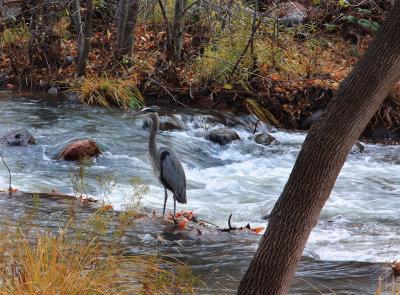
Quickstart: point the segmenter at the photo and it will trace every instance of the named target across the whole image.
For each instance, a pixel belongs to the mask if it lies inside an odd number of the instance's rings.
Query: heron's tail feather
[[[174,199],[176,199],[178,203],[185,204],[187,203],[186,195],[186,191],[183,191],[183,192],[179,194],[175,193],[174,194]]]

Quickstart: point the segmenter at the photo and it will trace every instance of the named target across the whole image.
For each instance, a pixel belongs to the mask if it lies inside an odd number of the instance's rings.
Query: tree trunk
[[[92,0],[86,0],[86,7],[84,17],[84,31],[83,35],[84,37],[83,44],[78,44],[78,46],[82,46],[80,51],[79,49],[77,50],[81,53],[78,57],[77,69],[76,72],[75,76],[78,77],[85,75],[87,62],[90,50],[90,44],[92,36],[92,26],[93,8],[93,4]]]
[[[175,0],[174,17],[172,27],[172,31],[171,42],[166,44],[172,44],[168,50],[170,54],[172,61],[176,62],[180,60],[183,46],[183,39],[185,24],[185,9],[187,5],[187,0]]]
[[[131,55],[134,43],[134,32],[136,24],[138,14],[139,6],[139,1],[135,0],[125,1],[121,0],[120,3],[120,10],[118,14],[119,15],[118,26],[117,49],[117,53],[119,57],[126,55]]]
[[[76,35],[77,45],[77,58],[79,59],[80,55],[81,57],[81,52],[83,48],[84,43],[83,32],[83,27],[81,19],[80,6],[79,0],[75,0],[71,3],[73,4],[73,9],[71,14],[75,24],[77,37]]]
[[[267,229],[261,240],[260,245],[250,265],[239,286],[238,294],[267,294],[280,295],[287,294],[298,264],[310,233],[317,223],[320,212],[330,194],[339,173],[351,149],[371,118],[400,77],[400,9],[400,0],[397,0],[383,25],[371,43],[368,49],[349,75],[342,83],[335,96],[323,114],[311,127],[286,185],[271,214]]]
[[[116,23],[118,30],[116,47],[117,53],[120,47],[121,49],[122,41],[123,30],[124,24],[124,20],[127,3],[128,0],[120,0],[119,3],[116,14],[115,19],[116,17]]]

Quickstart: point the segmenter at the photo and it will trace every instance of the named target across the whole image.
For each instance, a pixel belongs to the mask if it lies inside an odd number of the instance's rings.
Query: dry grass
[[[274,126],[278,127],[282,127],[281,125],[276,119],[266,108],[262,108],[258,103],[251,99],[246,99],[245,101],[246,107],[249,112],[250,113],[255,115],[260,120]]]
[[[135,263],[137,258],[124,258],[119,255],[113,255],[112,247],[102,243],[96,239],[90,240],[81,239],[72,237],[64,231],[59,235],[37,231],[29,238],[18,228],[6,226],[1,243],[0,256],[0,263],[1,267],[0,276],[2,283],[0,287],[0,294],[16,295],[25,294],[129,294],[127,290],[123,290],[121,272],[124,264],[128,262]]]
[[[88,78],[71,88],[71,92],[76,92],[83,103],[90,105],[99,105],[107,107],[116,106],[120,107],[124,109],[141,107],[144,106],[144,99],[133,81],[122,79],[117,80],[108,78]]]
[[[57,234],[37,229],[23,230],[19,227],[7,223],[1,226],[0,239],[0,294],[14,295],[29,294],[35,295],[50,294],[72,294],[80,295],[115,294],[161,294],[194,293],[193,289],[198,283],[198,279],[193,276],[189,268],[184,263],[167,261],[158,255],[143,255],[139,256],[129,255],[114,242],[108,243],[102,242],[100,237],[86,238],[82,231],[77,231],[69,225]]]

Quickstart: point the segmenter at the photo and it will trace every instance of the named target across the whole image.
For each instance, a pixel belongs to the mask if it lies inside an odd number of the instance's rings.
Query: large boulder
[[[256,143],[261,144],[267,146],[271,144],[272,142],[276,140],[274,137],[267,133],[260,133],[262,134],[257,134],[255,138]]]
[[[206,133],[205,137],[206,139],[222,145],[225,145],[235,140],[240,140],[240,138],[238,134],[233,130],[228,128],[219,128],[221,129],[212,130]]]
[[[185,129],[185,124],[179,119],[175,117],[169,116],[160,116],[159,119],[159,130],[164,131],[177,130],[181,130]],[[144,121],[143,126],[143,128],[147,129],[151,129],[152,123],[152,121],[148,118]]]
[[[72,161],[76,161],[80,162],[85,158],[89,158],[98,156],[101,152],[97,144],[93,140],[87,139],[79,139],[69,143],[57,157],[56,159],[59,160]]]
[[[12,131],[7,134],[0,139],[0,144],[11,146],[26,146],[32,144],[32,145],[36,143],[36,142],[33,136],[30,132],[25,129],[19,129]]]
[[[287,27],[296,27],[302,24],[303,20],[306,18],[307,14],[307,10],[304,6],[297,2],[294,2],[291,1],[287,2],[283,2],[279,4],[278,9],[279,23],[283,24]]]

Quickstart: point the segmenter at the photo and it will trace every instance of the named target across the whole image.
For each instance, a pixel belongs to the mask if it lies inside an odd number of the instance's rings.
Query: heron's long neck
[[[150,117],[152,121],[152,127],[150,132],[149,141],[149,149],[151,157],[153,154],[154,156],[158,155],[158,150],[156,142],[156,136],[159,129],[159,119],[157,114],[155,113],[153,114],[151,114]]]

